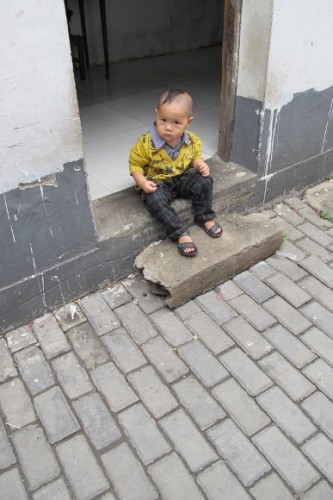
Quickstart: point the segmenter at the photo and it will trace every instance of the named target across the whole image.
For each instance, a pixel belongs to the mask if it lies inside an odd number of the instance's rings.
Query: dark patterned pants
[[[164,225],[167,235],[171,240],[176,241],[187,231],[186,227],[179,217],[175,210],[171,205],[172,201],[175,197],[186,198],[192,198],[192,204],[195,221],[204,222],[215,218],[215,213],[212,209],[212,193],[213,179],[209,176],[204,178],[195,168],[190,168],[182,174],[166,181],[162,181],[158,182],[158,189],[153,193],[143,193],[142,197],[150,214]]]

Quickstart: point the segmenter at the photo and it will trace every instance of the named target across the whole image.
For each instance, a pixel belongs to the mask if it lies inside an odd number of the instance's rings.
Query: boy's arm
[[[192,139],[194,147],[194,158],[192,162],[192,164],[201,174],[201,175],[205,177],[209,175],[210,171],[209,167],[205,161],[203,160],[201,150],[201,141],[198,136],[192,133]]]
[[[137,186],[141,188],[145,193],[151,193],[157,190],[157,185],[152,181],[148,179],[144,174],[144,167],[149,164],[150,159],[145,146],[143,143],[142,136],[138,141],[132,148],[130,153],[129,162],[130,173],[132,176]]]

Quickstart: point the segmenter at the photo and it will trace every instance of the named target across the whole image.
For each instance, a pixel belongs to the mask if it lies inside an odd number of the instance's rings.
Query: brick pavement
[[[321,218],[299,198],[289,198],[268,213],[280,220],[288,236],[277,254],[173,311],[165,307],[162,298],[150,294],[147,284],[135,274],[103,290],[97,291],[4,335],[0,340],[0,500],[88,499],[165,500],[226,499],[333,499],[333,224]]]

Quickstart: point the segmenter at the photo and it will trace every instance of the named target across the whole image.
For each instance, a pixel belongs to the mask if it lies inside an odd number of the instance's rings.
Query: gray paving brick
[[[316,242],[308,238],[304,238],[297,242],[297,246],[301,248],[308,254],[313,255],[319,257],[322,261],[326,263],[331,261],[332,260],[332,256],[328,246],[328,250]]]
[[[302,450],[308,457],[312,462],[327,478],[333,484],[333,443],[323,434],[319,434],[302,446]]]
[[[111,355],[113,360],[123,372],[127,373],[147,363],[147,362],[141,352],[133,342],[127,333],[124,328],[120,328],[103,336],[102,339]]]
[[[190,332],[179,318],[171,311],[166,308],[164,308],[152,314],[150,317],[153,322],[165,338],[172,346],[176,347],[190,340],[192,340],[192,336]]]
[[[73,346],[76,353],[82,361],[87,369],[90,370],[94,369],[104,363],[110,358],[100,339],[94,331],[89,323],[86,322],[75,327],[68,331],[67,335]]]
[[[17,378],[1,385],[0,386],[0,406],[6,419],[6,424],[13,429],[22,427],[35,421],[35,413],[30,399],[21,380]]]
[[[36,410],[47,434],[48,438],[51,443],[55,443],[69,436],[81,428],[80,427],[64,396],[58,387],[54,387],[43,393],[36,396],[34,402]]]
[[[276,319],[272,316],[266,311],[252,299],[246,295],[242,295],[231,300],[230,303],[246,320],[254,326],[257,330],[262,331],[276,323]]]
[[[7,333],[5,336],[7,344],[11,352],[14,353],[30,345],[35,344],[37,340],[34,335],[31,328],[28,326],[23,326]]]
[[[332,228],[332,224],[330,221],[320,217],[319,213],[317,212],[309,206],[305,206],[305,207],[299,210],[299,213],[303,218],[322,229],[328,229]]]
[[[156,336],[158,332],[157,332],[155,328],[149,319],[140,308],[140,307],[133,302],[130,302],[126,304],[115,309],[116,314],[117,314],[124,326],[127,331],[133,339],[137,344],[141,344],[152,338]]]
[[[293,208],[296,210],[298,210],[306,206],[306,203],[298,197],[294,196],[292,196],[284,200],[284,203]]]
[[[20,476],[18,470],[14,468],[0,475],[0,484],[1,500],[27,500],[28,496],[27,494]]]
[[[198,340],[193,340],[192,342],[178,348],[179,354],[191,369],[195,373],[205,386],[210,387],[223,380],[229,376],[228,372],[223,367],[212,355]]]
[[[250,500],[250,496],[224,463],[220,461],[211,466],[197,476],[197,481],[204,491],[210,500],[220,500],[223,498],[233,498],[239,500]]]
[[[176,453],[171,453],[171,454],[161,459],[147,469],[159,489],[164,500],[203,500],[204,498],[200,492],[188,470],[185,467]]]
[[[195,299],[197,303],[213,320],[220,325],[233,318],[237,316],[237,314],[228,304],[222,297],[220,293],[214,290],[213,290],[199,296]]]
[[[261,261],[256,264],[250,268],[251,272],[261,279],[264,279],[276,273],[276,270],[269,265],[264,261]]]
[[[181,403],[190,414],[200,428],[204,430],[216,423],[218,421],[225,417],[225,413],[221,407],[199,383],[193,376],[189,376],[173,385],[173,387]]]
[[[273,420],[284,432],[288,436],[294,440],[297,444],[301,444],[313,434],[317,429],[311,421],[293,401],[278,387],[274,386],[264,393],[257,397],[257,401]]]
[[[307,274],[303,269],[299,267],[297,263],[277,254],[275,254],[267,259],[266,258],[266,263],[277,271],[281,272],[290,278],[291,280],[296,281],[306,276]]]
[[[282,273],[277,273],[266,280],[269,285],[280,295],[286,300],[293,306],[297,308],[311,300],[311,296],[295,283]]]
[[[189,300],[188,302],[177,308],[173,310],[181,320],[185,320],[198,313],[201,311],[200,307],[193,301],[195,300]]]
[[[269,493],[269,500],[294,500],[295,497],[291,494],[277,474],[272,473],[259,481],[249,490],[252,496],[257,500],[267,500],[267,496]]]
[[[176,353],[162,337],[158,336],[142,345],[142,349],[150,362],[164,378],[169,383],[171,383],[188,373],[189,369]]]
[[[110,362],[99,367],[92,372],[92,377],[96,386],[102,393],[106,399],[110,408],[113,412],[117,412],[125,408],[138,400],[138,398],[126,381],[122,374],[121,374],[113,363]]]
[[[119,498],[130,500],[153,500],[158,498],[158,493],[148,478],[143,468],[126,443],[123,443],[104,454],[101,457],[105,468]]]
[[[270,420],[257,404],[254,399],[249,396],[245,390],[241,388],[237,382],[233,379],[229,379],[212,390],[212,393],[219,402],[246,435],[250,436],[257,432],[270,423]]]
[[[322,230],[312,224],[308,222],[305,223],[299,226],[299,228],[304,234],[318,243],[325,247],[331,244],[332,242],[332,238],[325,233],[326,232]]]
[[[79,302],[82,309],[94,329],[99,336],[111,331],[115,329],[120,327],[120,323],[117,317],[103,298],[99,292],[95,292],[95,293],[87,295],[81,299]]]
[[[220,361],[245,389],[250,395],[255,396],[269,387],[273,384],[272,380],[251,360],[240,349],[236,348],[220,356]]]
[[[33,425],[18,431],[13,434],[12,439],[24,473],[29,485],[30,490],[34,490],[51,480],[56,478],[60,471],[59,466],[51,448],[45,437],[43,430],[35,425]]]
[[[14,354],[14,358],[18,366],[21,375],[33,395],[37,394],[43,390],[55,384],[54,378],[49,365],[46,360],[41,350],[37,346],[33,345]]]
[[[333,312],[333,291],[327,287],[318,280],[312,276],[308,276],[308,277],[302,280],[299,284],[302,288],[309,292],[319,303],[327,309]]]
[[[224,300],[228,301],[237,296],[241,295],[243,292],[241,288],[232,280],[228,280],[228,281],[216,287],[216,292],[221,295]]]
[[[295,226],[304,223],[304,219],[293,209],[289,206],[282,203],[279,204],[278,204],[274,207],[274,211],[281,217],[292,225]]]
[[[12,465],[16,462],[16,459],[14,455],[10,444],[4,427],[1,420],[0,421],[0,469],[4,469]]]
[[[207,431],[208,436],[220,454],[241,481],[243,485],[247,487],[251,485],[270,470],[270,466],[253,445],[249,439],[243,434],[233,422],[229,419],[219,424],[213,428]]]
[[[305,305],[300,310],[311,322],[321,330],[328,334],[333,339],[333,313],[329,311],[317,302],[312,302],[312,303]]]
[[[333,368],[331,367],[321,359],[318,359],[304,369],[303,368],[303,373],[315,383],[319,389],[331,399],[333,399]]]
[[[264,355],[269,353],[272,349],[271,344],[241,316],[236,317],[223,325],[224,329],[226,330],[239,346],[240,346],[254,359],[258,359]]]
[[[301,400],[308,396],[315,391],[315,386],[280,354],[275,352],[258,362],[262,369],[266,371],[273,380],[295,401]]]
[[[194,425],[191,419],[185,414],[184,410],[181,409],[166,417],[161,420],[160,424],[162,428],[172,442],[176,450],[183,458],[192,472],[197,472],[217,459],[217,455],[216,454],[208,443],[199,432]]]
[[[107,493],[101,497],[99,498],[102,500],[116,500],[114,496],[109,492]]]
[[[244,271],[233,278],[234,282],[243,289],[246,294],[250,295],[250,297],[260,304],[269,298],[273,297],[275,295],[274,291],[249,271]]]
[[[37,319],[33,322],[33,330],[44,353],[47,359],[51,359],[70,350],[70,346],[67,340],[65,335],[58,324],[56,320],[52,314],[45,314],[45,315]]]
[[[311,255],[299,263],[305,270],[311,274],[328,287],[331,288],[333,287],[333,269],[329,266],[323,262],[316,256]]]
[[[145,465],[149,464],[169,452],[171,449],[169,445],[160,431],[157,427],[155,422],[140,402],[119,414],[119,421],[132,444],[136,450],[139,456]]]
[[[59,458],[62,464],[66,475],[77,499],[81,500],[95,497],[109,488],[109,484],[101,468],[97,462],[85,438],[81,435],[77,435],[66,441],[58,445],[56,448]]]
[[[325,334],[315,327],[313,327],[302,335],[301,339],[305,344],[309,346],[311,350],[333,367],[333,339],[329,337]]]
[[[151,366],[146,366],[128,375],[128,379],[139,395],[140,399],[156,419],[158,419],[178,406],[178,403],[166,385],[160,380]]]
[[[14,365],[12,357],[10,352],[4,339],[0,337],[0,382],[3,382],[11,378],[16,376],[18,373]]]
[[[105,291],[101,292],[103,298],[112,309],[114,309],[132,300],[133,297],[130,294],[126,289],[122,283],[117,283],[112,286],[108,287]]]
[[[287,237],[290,241],[296,241],[302,238],[303,234],[292,224],[283,218],[279,216],[277,216],[276,221],[283,230],[286,238]]]
[[[333,489],[326,481],[322,480],[305,493],[302,497],[302,500],[333,500]]]
[[[277,325],[265,332],[265,336],[284,356],[298,368],[303,368],[307,364],[316,358],[315,354],[309,349],[304,344],[301,340],[293,335],[282,326],[281,325]]]
[[[100,450],[121,438],[121,433],[114,419],[97,393],[93,393],[82,397],[79,399],[73,402],[73,406],[83,425],[83,427],[96,449]]]
[[[66,332],[71,328],[80,324],[86,321],[86,318],[78,304],[74,302],[65,305],[55,310],[54,313],[55,317],[59,323],[63,331]]]
[[[36,492],[35,492],[33,496],[33,500],[72,500],[65,483],[63,479],[60,478],[55,481],[43,487]]]
[[[72,352],[70,352],[53,360],[53,367],[57,374],[57,378],[68,397],[72,399],[76,398],[92,390],[93,387],[89,380],[87,373],[83,369],[75,356]]]
[[[219,354],[230,347],[235,344],[230,338],[206,313],[202,312],[185,321],[186,326],[192,331],[195,336],[197,336],[214,355]]]
[[[302,403],[302,407],[310,416],[315,423],[333,440],[333,404],[325,395],[320,392],[316,392],[308,398]]]
[[[164,300],[156,294],[152,294],[150,287],[143,277],[142,274],[138,274],[123,280],[123,284],[130,293],[134,298],[141,308],[146,314],[150,314],[155,311],[165,306]]]
[[[270,299],[263,304],[263,307],[276,317],[278,321],[295,335],[297,335],[301,333],[311,326],[310,321],[304,317],[301,313],[282,298],[277,296],[271,299]]]
[[[253,441],[259,449],[266,457],[289,486],[293,489],[295,493],[300,494],[309,488],[315,482],[320,478],[319,474],[298,449],[291,443],[277,427],[271,427],[264,430],[253,438]]]
[[[303,241],[301,240],[297,241],[295,244],[290,241],[286,240],[284,240],[281,245],[279,249],[279,255],[281,258],[281,253],[283,254],[287,254],[288,257],[291,261],[298,262],[306,257],[306,252],[303,251],[299,246],[300,241]]]

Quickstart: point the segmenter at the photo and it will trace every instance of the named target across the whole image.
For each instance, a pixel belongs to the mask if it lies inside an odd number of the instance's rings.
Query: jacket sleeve
[[[200,139],[197,135],[192,132],[191,131],[190,136],[192,141],[193,147],[193,156],[191,164],[193,165],[194,162],[199,159],[202,159],[202,144]]]
[[[136,144],[131,148],[129,159],[129,164],[130,176],[135,172],[141,172],[145,175],[146,168],[150,162],[150,158],[144,140],[145,136],[141,136],[138,140]]]

